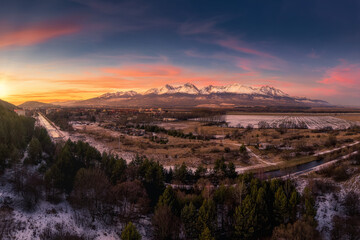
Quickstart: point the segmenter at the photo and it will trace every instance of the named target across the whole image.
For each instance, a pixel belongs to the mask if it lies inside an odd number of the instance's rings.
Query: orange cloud
[[[44,42],[50,39],[65,35],[71,34],[80,31],[80,27],[75,24],[71,23],[63,23],[55,22],[48,24],[40,24],[16,30],[4,32],[1,32],[0,41],[0,48],[15,46],[27,46],[36,44]]]

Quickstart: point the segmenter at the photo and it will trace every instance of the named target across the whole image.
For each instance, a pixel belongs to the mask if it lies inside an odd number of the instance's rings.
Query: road
[[[62,141],[67,140],[65,134],[60,130],[43,115],[42,113],[38,112],[38,116],[37,118],[39,122],[39,124],[47,130],[49,135],[54,142]]]

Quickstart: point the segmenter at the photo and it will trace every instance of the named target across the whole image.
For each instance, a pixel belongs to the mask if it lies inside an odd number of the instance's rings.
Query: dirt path
[[[247,151],[248,151],[250,156],[253,156],[259,161],[266,165],[276,165],[276,163],[269,162],[264,160],[259,156],[254,153],[250,148],[246,147]]]
[[[322,155],[336,151],[343,149],[347,147],[350,147],[356,145],[360,143],[360,141],[356,141],[356,142],[350,144],[344,145],[340,147],[328,150],[322,151],[319,152],[314,154],[314,156],[317,156]]]

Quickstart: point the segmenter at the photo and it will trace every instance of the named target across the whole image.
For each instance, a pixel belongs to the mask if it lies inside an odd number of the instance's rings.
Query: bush
[[[332,147],[336,146],[337,142],[337,140],[336,136],[332,135],[330,135],[325,143],[325,146],[328,147]]]
[[[360,233],[359,220],[353,217],[342,217],[335,215],[332,220],[333,227],[331,231],[331,238],[332,240],[343,239],[360,239]]]
[[[349,177],[349,176],[346,171],[345,167],[341,165],[341,166],[336,167],[333,171],[333,179],[336,181],[344,181],[348,179]]]
[[[88,237],[80,236],[76,234],[66,231],[64,224],[57,223],[55,226],[55,228],[48,226],[42,231],[39,235],[40,240],[86,240],[90,240],[94,238]]]
[[[331,166],[324,168],[318,171],[318,173],[325,176],[326,177],[331,177],[336,181],[344,181],[348,179],[349,177],[344,166],[342,165],[331,165]]]
[[[311,240],[316,238],[317,233],[314,227],[309,223],[303,220],[299,220],[292,224],[284,225],[275,228],[271,239],[274,240],[292,239]]]
[[[343,204],[345,208],[346,214],[349,216],[355,216],[360,215],[360,208],[358,204],[360,197],[359,195],[352,191],[346,194]]]

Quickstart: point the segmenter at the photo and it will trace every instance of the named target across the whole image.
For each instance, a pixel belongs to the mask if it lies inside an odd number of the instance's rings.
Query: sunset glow
[[[2,98],[6,98],[8,94],[8,88],[6,84],[5,80],[1,80],[0,78],[0,97]]]
[[[229,6],[214,2],[208,6],[198,3],[188,6],[181,17],[176,14],[182,8],[182,4],[150,4],[145,1],[139,1],[135,4],[124,1],[55,1],[51,4],[44,4],[41,9],[24,1],[24,6],[9,3],[9,9],[1,8],[0,13],[0,76],[6,76],[6,81],[1,81],[0,98],[16,104],[31,100],[49,102],[91,98],[107,92],[130,90],[142,91],[167,84],[180,84],[191,82],[199,86],[238,83],[251,86],[270,85],[279,88],[292,95],[323,99],[335,104],[353,104],[360,101],[360,81],[359,34],[359,22],[351,20],[357,15],[355,3],[339,4],[333,0],[329,8],[299,6],[300,3],[264,5],[237,3]],[[269,14],[257,15],[265,9]],[[323,18],[316,18],[321,11]],[[278,16],[278,20],[272,19],[272,15]],[[286,15],[280,10],[287,8]],[[21,16],[15,20],[14,15]],[[342,19],[341,23],[334,19]],[[336,22],[337,26],[330,25]]]

